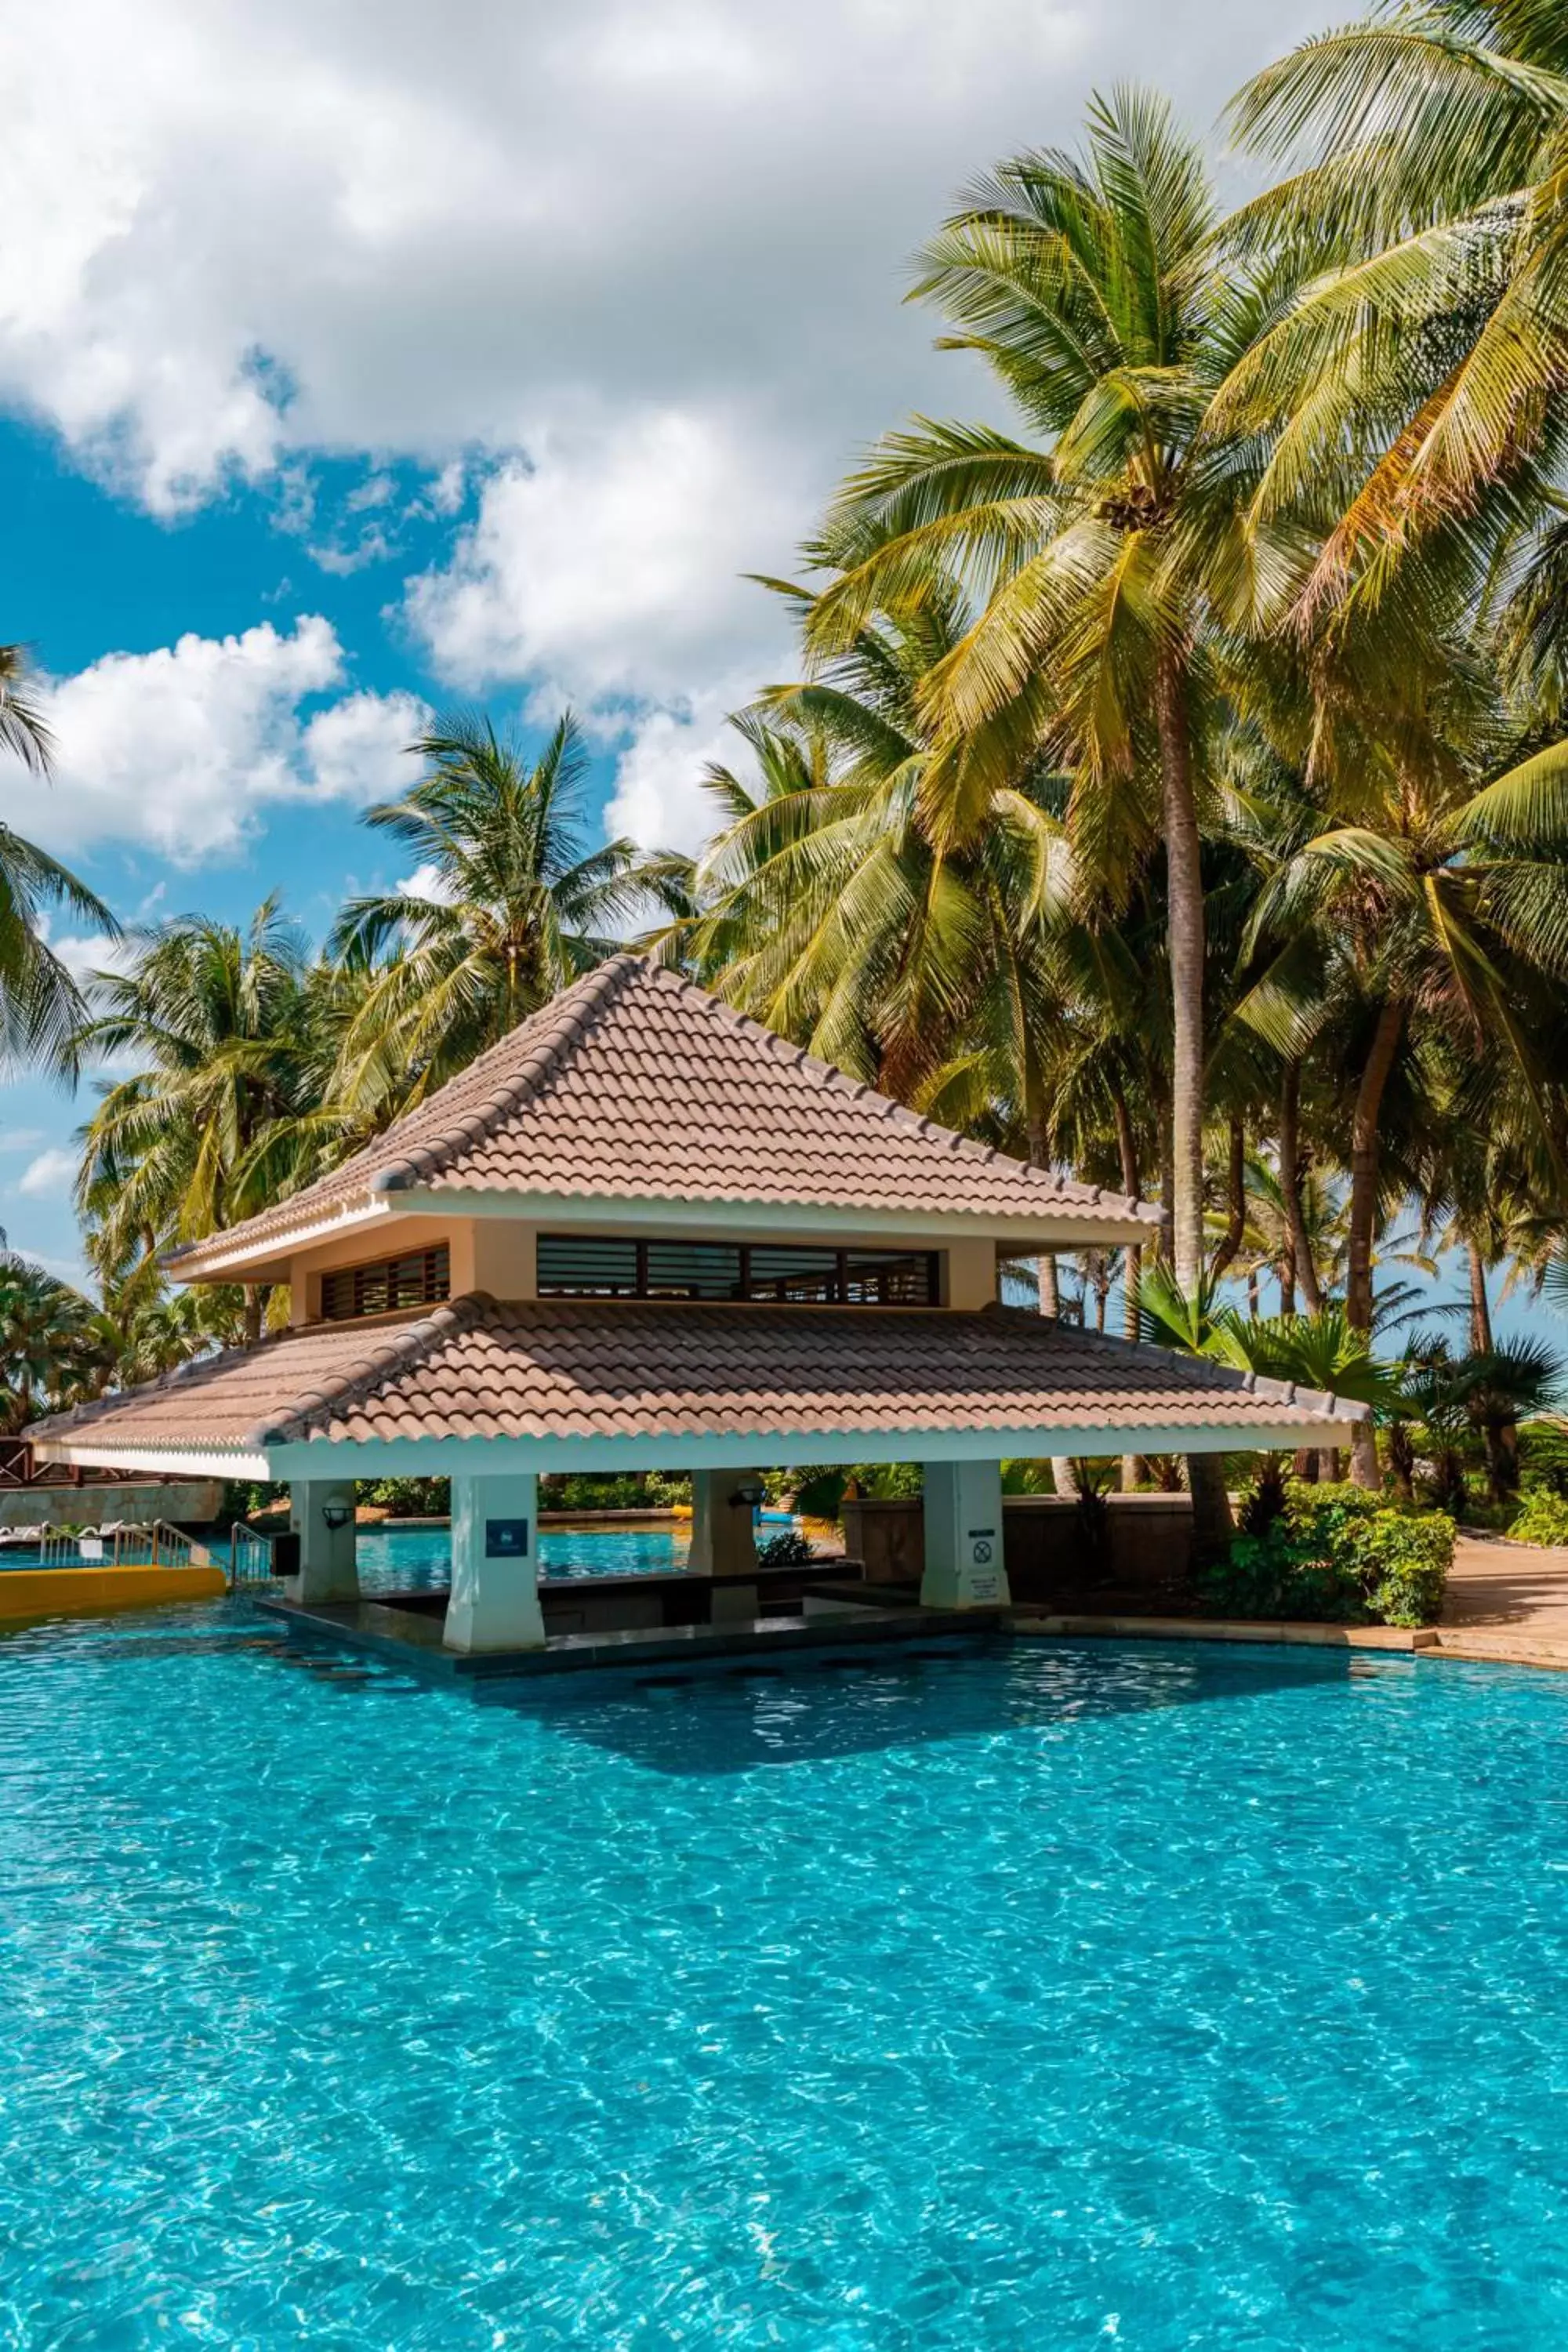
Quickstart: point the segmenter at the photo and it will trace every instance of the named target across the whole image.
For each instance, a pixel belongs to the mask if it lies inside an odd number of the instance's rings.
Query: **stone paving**
[[[1463,1535],[1458,1540],[1442,1625],[1421,1644],[1459,1656],[1500,1659],[1568,1668],[1568,1548],[1544,1548]]]

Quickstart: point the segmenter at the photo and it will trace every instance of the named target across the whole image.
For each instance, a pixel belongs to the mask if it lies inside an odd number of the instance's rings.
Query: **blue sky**
[[[974,415],[994,406],[966,359],[932,352],[930,320],[902,304],[909,253],[964,182],[1002,154],[1077,137],[1090,89],[1152,75],[1203,131],[1243,75],[1330,16],[1303,0],[799,0],[786,12],[726,0],[16,0],[0,20],[0,72],[12,97],[0,156],[0,478],[6,525],[0,635],[33,647],[59,749],[51,787],[0,764],[0,814],[66,857],[128,923],[189,910],[240,920],[272,889],[316,936],[348,893],[401,877],[359,814],[413,773],[401,752],[425,708],[476,699],[540,732],[569,701],[593,732],[596,820],[645,840],[694,845],[704,831],[703,762],[728,751],[725,716],[791,664],[776,605],[742,575],[784,570],[855,450],[911,410]],[[0,1099],[0,1218],[11,1244],[71,1271],[70,1135],[89,1102],[24,1079]],[[65,951],[86,967],[102,950],[62,924]]]

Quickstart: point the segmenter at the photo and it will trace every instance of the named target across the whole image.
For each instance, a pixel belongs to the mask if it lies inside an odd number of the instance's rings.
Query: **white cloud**
[[[784,641],[773,600],[742,574],[764,567],[770,549],[784,558],[805,507],[806,484],[791,477],[791,453],[778,450],[759,468],[755,446],[732,418],[669,410],[536,437],[534,462],[503,465],[483,486],[478,516],[448,568],[415,583],[410,610],[442,672],[469,688],[500,677],[539,677],[580,700],[678,696],[745,653]]]
[[[158,512],[174,512],[239,478],[275,478],[281,512],[322,566],[347,571],[395,546],[374,499],[390,460],[411,457],[431,471],[425,505],[454,515],[475,481],[480,508],[450,563],[415,586],[411,613],[454,683],[506,679],[634,711],[621,791],[667,834],[690,797],[679,745],[709,733],[705,714],[721,681],[773,662],[773,619],[740,572],[782,570],[855,448],[913,408],[994,411],[972,362],[931,352],[931,317],[900,306],[906,257],[962,184],[999,154],[1077,137],[1090,89],[1151,73],[1169,85],[1200,130],[1245,72],[1328,19],[1327,0],[832,0],[767,9],[739,0],[16,0],[0,17],[7,133],[0,147],[0,395],[57,425],[76,451]],[[129,830],[187,858],[235,842],[259,804],[300,778],[289,673],[322,649],[287,639],[209,667],[215,737],[241,740],[235,791],[143,782],[148,814]],[[313,514],[312,458],[323,451],[365,458],[364,485],[331,529]],[[108,784],[94,805],[99,829],[125,831],[126,791]]]
[[[266,623],[221,640],[186,635],[173,646],[141,655],[110,654],[73,677],[48,683],[41,699],[58,750],[53,787],[38,792],[29,812],[29,828],[52,847],[71,851],[107,841],[140,843],[186,866],[237,849],[269,803],[318,799],[362,803],[395,787],[398,752],[417,730],[423,707],[410,695],[354,693],[303,717],[300,705],[342,683],[344,664],[336,634],[325,618],[306,614],[287,634]],[[99,942],[71,943],[85,965]]]
[[[675,709],[653,709],[637,721],[618,761],[614,793],[605,816],[609,834],[624,833],[649,846],[697,850],[714,831],[714,805],[703,789],[702,777],[710,762],[744,769],[746,748],[728,724],[728,715],[754,691],[755,682],[737,677],[721,682]]]
[[[15,1191],[31,1198],[47,1198],[57,1195],[68,1196],[75,1181],[79,1165],[79,1155],[65,1148],[49,1148],[32,1160],[16,1182]]]
[[[453,903],[455,893],[434,863],[423,863],[412,874],[394,883],[394,894],[438,905]]]
[[[8,1156],[33,1151],[44,1139],[43,1129],[23,1128],[6,1130],[0,1129],[0,1154]]]
[[[330,797],[361,804],[406,790],[416,772],[406,756],[407,747],[424,730],[431,714],[416,697],[401,691],[384,696],[360,691],[318,711],[305,726],[302,741],[303,763],[314,789]]]
[[[100,971],[125,971],[132,966],[136,951],[132,942],[124,936],[117,938],[103,933],[52,935],[47,916],[43,917],[40,927],[54,954],[79,985]]]

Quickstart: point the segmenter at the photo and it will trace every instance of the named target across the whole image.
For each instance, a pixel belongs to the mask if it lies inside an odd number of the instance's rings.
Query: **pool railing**
[[[86,1567],[186,1567],[207,1564],[208,1555],[192,1538],[164,1520],[157,1520],[148,1525],[126,1525],[106,1529],[68,1532],[57,1529],[45,1529],[41,1546],[41,1565],[47,1569]]]

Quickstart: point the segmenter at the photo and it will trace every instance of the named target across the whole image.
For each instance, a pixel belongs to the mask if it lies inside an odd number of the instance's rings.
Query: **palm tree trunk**
[[[1039,1288],[1040,1313],[1059,1320],[1060,1307],[1059,1282],[1055,1254],[1041,1254],[1037,1262]],[[1056,1492],[1064,1496],[1076,1496],[1078,1490],[1068,1456],[1048,1457]]]
[[[1317,1314],[1322,1307],[1322,1295],[1302,1209],[1300,1186],[1302,1171],[1300,1141],[1300,1064],[1294,1061],[1287,1065],[1281,1089],[1279,1118],[1279,1174],[1289,1242],[1289,1256],[1292,1292],[1299,1282],[1307,1313]],[[1282,1278],[1282,1312],[1294,1311],[1294,1296],[1286,1303]]]
[[[1134,1202],[1142,1200],[1141,1175],[1135,1135],[1127,1100],[1118,1086],[1110,1091],[1124,1194]],[[1123,1328],[1126,1339],[1136,1343],[1140,1335],[1140,1303],[1142,1267],[1142,1246],[1129,1244],[1123,1247]],[[1134,1454],[1122,1456],[1120,1482],[1123,1492],[1136,1491],[1149,1483],[1149,1467],[1146,1457]]]
[[[243,1343],[247,1348],[254,1346],[261,1339],[263,1326],[263,1307],[262,1294],[258,1285],[246,1285],[244,1290],[243,1322]]]
[[[1392,998],[1381,1007],[1357,1092],[1352,1122],[1346,1301],[1347,1320],[1353,1330],[1365,1335],[1371,1332],[1373,1307],[1372,1271],[1379,1173],[1379,1124],[1382,1100],[1394,1066],[1404,1023],[1404,1004]],[[1370,1423],[1358,1424],[1354,1439],[1352,1474],[1356,1484],[1373,1489],[1381,1483],[1375,1433]]]
[[[1167,640],[1156,659],[1155,691],[1167,871],[1167,931],[1173,1011],[1170,1218],[1172,1263],[1177,1282],[1189,1297],[1197,1296],[1204,1276],[1204,1050],[1205,908],[1183,650]],[[1202,1561],[1226,1549],[1233,1527],[1221,1463],[1215,1456],[1193,1455],[1187,1466],[1193,1509],[1194,1559]]]
[[[1517,1416],[1503,1409],[1489,1415],[1483,1425],[1489,1499],[1495,1504],[1504,1504],[1519,1488],[1519,1440]],[[1470,1297],[1469,1339],[1472,1354],[1490,1355],[1494,1346],[1485,1259],[1475,1239],[1466,1239]]]
[[[1471,1351],[1478,1354],[1490,1354],[1493,1347],[1493,1336],[1487,1285],[1487,1269],[1480,1250],[1473,1239],[1467,1242],[1470,1302],[1469,1336]]]
[[[1204,1168],[1203,1164],[1205,915],[1200,850],[1183,657],[1179,647],[1163,646],[1157,664],[1155,691],[1161,756],[1163,816],[1167,864],[1167,920],[1173,1012],[1171,1132],[1172,1160],[1172,1262],[1178,1283],[1190,1296],[1197,1293],[1204,1265]]]
[[[1210,1279],[1217,1282],[1239,1253],[1246,1233],[1245,1145],[1245,1122],[1233,1117],[1230,1121],[1227,1169],[1227,1224],[1215,1250],[1210,1270]]]

